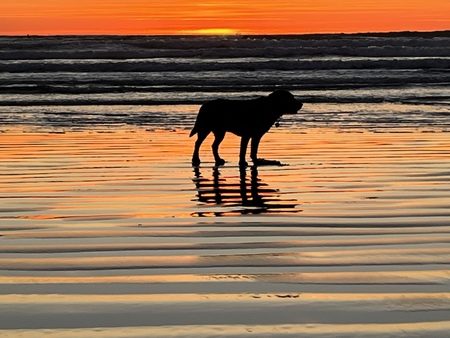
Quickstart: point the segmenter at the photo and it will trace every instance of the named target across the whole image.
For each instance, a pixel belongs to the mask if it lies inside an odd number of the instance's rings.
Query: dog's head
[[[275,110],[282,115],[285,114],[295,114],[302,108],[303,104],[294,97],[289,91],[285,90],[276,90],[268,96],[269,101],[274,110]]]

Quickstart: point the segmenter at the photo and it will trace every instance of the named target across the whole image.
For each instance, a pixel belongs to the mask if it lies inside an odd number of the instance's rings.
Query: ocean
[[[0,337],[229,337],[446,337],[450,331],[450,32],[419,33],[281,36],[56,36],[0,37]],[[298,114],[285,117],[260,140],[259,157],[279,161],[284,165],[238,167],[239,138],[228,133],[219,150],[227,163],[215,167],[208,138],[201,150],[202,165],[191,167],[194,138],[188,137],[201,103],[214,98],[255,98],[281,88],[289,90],[305,104]]]
[[[237,36],[58,36],[0,37],[0,125],[18,124],[57,129],[114,127],[120,125],[143,126],[150,128],[191,128],[199,105],[206,100],[219,97],[236,98],[254,98],[280,88],[289,89],[306,104],[300,115],[290,118],[282,126],[288,128],[320,128],[324,127],[374,129],[393,129],[415,128],[445,130],[449,128],[450,98],[450,33],[445,32],[429,33],[405,33],[345,35]]]

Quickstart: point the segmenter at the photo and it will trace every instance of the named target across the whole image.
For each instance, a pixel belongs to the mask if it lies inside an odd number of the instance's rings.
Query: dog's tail
[[[191,137],[197,133],[198,132],[197,128],[197,124],[196,123],[190,133],[189,137]]]
[[[203,115],[202,112],[204,112],[205,108],[205,106],[208,104],[206,103],[201,106],[198,113],[194,126],[190,133],[189,137],[191,137],[198,133],[199,125],[199,118],[201,121]]]

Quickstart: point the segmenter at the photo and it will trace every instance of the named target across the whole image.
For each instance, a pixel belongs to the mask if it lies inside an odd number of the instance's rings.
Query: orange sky
[[[170,34],[197,33],[237,33],[248,34],[297,33],[353,32],[412,30],[439,30],[450,29],[450,0],[290,0],[195,0],[42,0],[0,0],[0,35],[45,34]]]

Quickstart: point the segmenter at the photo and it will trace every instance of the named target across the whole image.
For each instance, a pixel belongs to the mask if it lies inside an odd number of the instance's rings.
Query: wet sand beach
[[[440,130],[349,130],[328,128],[306,129],[273,129],[261,140],[260,157],[282,161],[286,166],[237,167],[239,139],[228,134],[221,147],[221,154],[228,162],[224,167],[214,168],[208,139],[202,149],[202,165],[195,170],[190,164],[193,141],[185,129],[149,129],[134,127],[47,131],[25,127],[7,127],[0,134],[0,336],[20,337],[211,337],[337,337],[360,336],[369,337],[446,336],[450,330],[450,141],[448,132]]]

